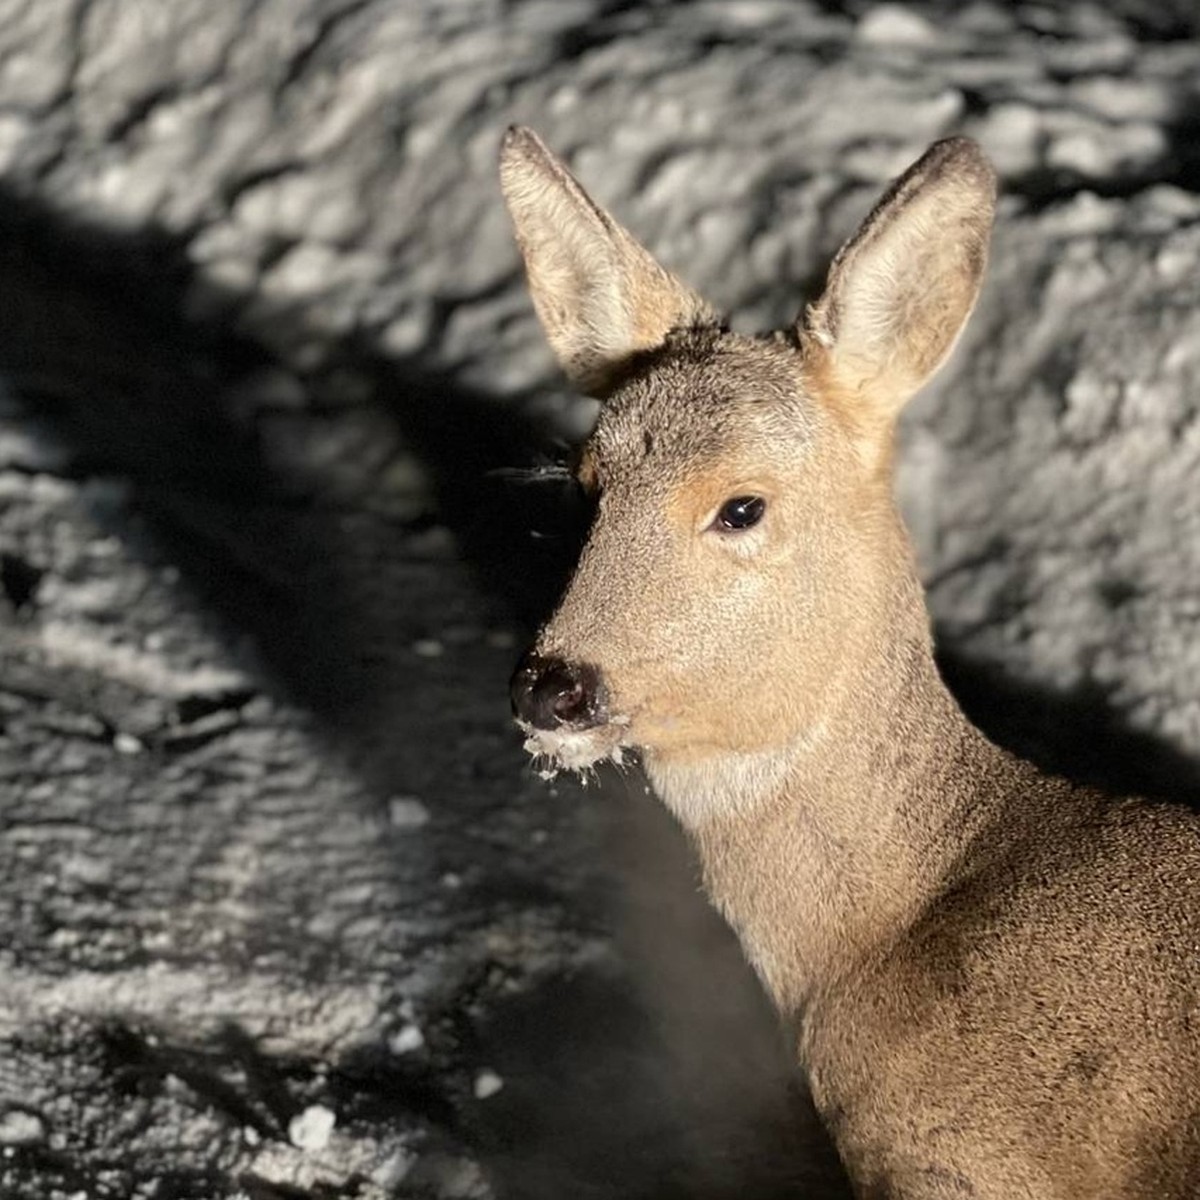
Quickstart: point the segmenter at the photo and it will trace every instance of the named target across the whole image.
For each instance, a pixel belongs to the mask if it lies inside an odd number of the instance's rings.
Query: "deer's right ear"
[[[622,367],[637,353],[659,347],[671,330],[716,323],[716,313],[698,296],[667,271],[597,204],[531,130],[512,126],[505,135],[500,158],[501,184],[525,263],[533,303],[551,346],[572,383],[586,394],[604,398]]]

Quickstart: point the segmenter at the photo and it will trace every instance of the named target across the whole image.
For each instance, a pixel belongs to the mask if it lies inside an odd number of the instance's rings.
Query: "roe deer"
[[[790,330],[764,338],[737,335],[596,204],[530,130],[508,131],[500,172],[539,318],[571,381],[604,403],[577,463],[577,477],[598,503],[587,543],[565,596],[513,677],[513,706],[531,752],[576,771],[635,748],[655,790],[695,841],[708,896],[728,920],[794,1036],[797,1056],[858,1195],[909,1200],[1200,1197],[1200,820],[1182,808],[1104,795],[1045,774],[988,742],[963,716],[936,671],[923,595],[891,489],[893,429],[903,404],[945,361],[974,305],[984,271],[995,200],[995,175],[976,144],[958,137],[936,143],[894,184],[832,264],[823,295]]]

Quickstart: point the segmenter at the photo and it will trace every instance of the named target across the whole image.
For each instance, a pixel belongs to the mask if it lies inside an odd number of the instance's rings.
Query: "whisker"
[[[528,484],[574,482],[574,475],[567,464],[558,462],[524,467],[500,467],[489,469],[486,473],[487,477],[500,479],[519,484]]]

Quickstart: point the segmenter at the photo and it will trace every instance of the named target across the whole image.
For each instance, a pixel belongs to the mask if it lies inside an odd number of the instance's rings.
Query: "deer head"
[[[538,316],[571,382],[603,403],[596,427],[577,457],[576,478],[596,500],[594,523],[574,576],[558,608],[513,677],[513,706],[530,750],[557,766],[579,770],[635,746],[651,765],[754,758],[818,736],[830,708],[869,685],[872,662],[929,633],[907,542],[892,501],[891,452],[895,423],[904,404],[947,358],[975,302],[985,267],[995,196],[994,174],[974,142],[959,138],[938,142],[895,182],[832,264],[823,295],[787,330],[759,338],[731,333],[709,305],[660,265],[598,205],[531,131],[512,128],[503,142],[501,177]]]

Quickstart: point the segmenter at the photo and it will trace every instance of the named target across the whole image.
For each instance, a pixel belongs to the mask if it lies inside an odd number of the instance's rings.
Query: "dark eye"
[[[765,510],[765,499],[757,496],[740,496],[727,501],[718,512],[715,524],[725,530],[740,531],[748,528],[760,522]]]

